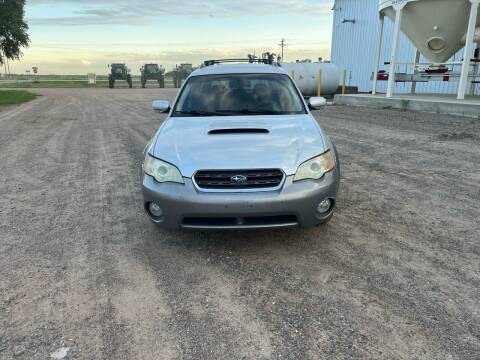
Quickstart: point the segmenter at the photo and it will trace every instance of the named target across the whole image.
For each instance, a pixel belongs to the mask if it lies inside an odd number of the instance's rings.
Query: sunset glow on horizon
[[[286,39],[285,60],[329,58],[330,52],[333,0],[286,0],[280,6],[277,1],[267,0],[260,2],[251,0],[237,1],[191,1],[187,3],[170,0],[163,0],[154,2],[143,0],[130,1],[124,0],[85,1],[29,0],[26,7],[26,14],[31,42],[30,47],[23,50],[24,55],[21,60],[10,63],[10,71],[21,74],[37,65],[41,74],[84,74],[91,71],[100,74],[107,72],[107,64],[114,62],[125,62],[136,75],[142,64],[152,62],[160,64],[169,69],[180,63],[192,63],[196,66],[206,59],[229,57],[246,57],[248,53],[280,52],[279,43],[282,37]]]

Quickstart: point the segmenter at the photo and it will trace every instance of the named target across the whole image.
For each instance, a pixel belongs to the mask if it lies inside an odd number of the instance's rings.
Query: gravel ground
[[[138,173],[143,147],[164,118],[150,110],[150,101],[156,98],[173,98],[175,90],[145,89],[65,89],[35,90],[44,95],[30,103],[0,111],[0,359],[275,359],[480,359],[480,121],[471,119],[407,112],[331,106],[315,115],[336,143],[343,162],[343,178],[337,214],[329,225],[311,229],[216,233],[169,232],[156,228],[143,214]]]

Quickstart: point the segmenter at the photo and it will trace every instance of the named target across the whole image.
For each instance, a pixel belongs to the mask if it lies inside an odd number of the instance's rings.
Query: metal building
[[[351,86],[358,86],[360,92],[370,92],[372,88],[372,79],[375,63],[375,52],[379,19],[378,0],[336,0],[333,9],[334,13],[331,60],[341,69],[347,69],[347,84]],[[458,81],[450,81],[446,82],[417,83],[416,92],[433,93],[441,93],[456,94],[458,87]],[[401,35],[398,50],[398,62],[414,63],[416,54],[416,49],[403,33]],[[381,64],[390,61],[391,51],[391,42],[387,41],[383,43],[381,59]],[[393,34],[393,22],[386,18],[383,35],[384,39],[391,39]],[[394,93],[405,93],[411,91],[412,83],[395,83]],[[412,65],[398,65],[396,72],[413,72]],[[379,81],[377,91],[386,93],[387,81]],[[460,62],[463,58],[463,49],[450,60]],[[474,90],[476,94],[480,94],[480,86],[476,85]],[[379,68],[389,72],[389,65],[384,65]],[[427,61],[421,57],[420,62]]]

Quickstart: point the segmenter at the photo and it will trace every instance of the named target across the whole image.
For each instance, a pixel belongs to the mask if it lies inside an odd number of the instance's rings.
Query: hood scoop
[[[267,129],[261,128],[223,128],[219,129],[213,129],[208,132],[209,135],[218,135],[237,134],[268,134],[271,132]]]

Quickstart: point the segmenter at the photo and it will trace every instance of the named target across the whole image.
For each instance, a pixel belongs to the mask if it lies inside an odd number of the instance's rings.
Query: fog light
[[[319,204],[317,208],[317,212],[321,213],[322,214],[327,212],[330,210],[331,206],[332,203],[330,199],[326,199],[319,203]]]
[[[160,206],[154,202],[151,202],[148,207],[151,214],[152,215],[155,217],[161,217],[163,214],[163,212]]]

